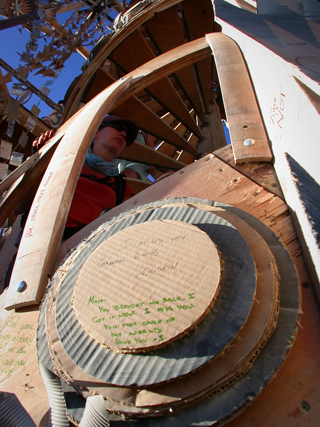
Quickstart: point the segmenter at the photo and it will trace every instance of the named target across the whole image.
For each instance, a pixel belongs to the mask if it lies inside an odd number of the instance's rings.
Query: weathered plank
[[[163,122],[159,117],[142,102],[135,97],[132,97],[129,101],[118,106],[112,109],[112,112],[117,115],[123,117],[128,117],[137,124],[137,126],[144,130],[148,133],[165,140],[173,145],[196,155],[199,151],[187,142],[188,141],[181,136],[170,127]]]
[[[85,69],[81,78],[76,84],[71,93],[66,103],[62,119],[63,121],[72,116],[78,109],[80,105],[83,92],[83,90],[87,85],[93,73],[97,70],[112,51],[131,33],[141,26],[145,22],[149,20],[155,13],[168,8],[178,3],[181,0],[159,0],[156,2],[152,2],[147,8],[140,11],[134,15],[130,15],[130,19],[128,23],[116,31],[111,36],[99,50],[91,62],[89,67]]]
[[[12,275],[5,305],[5,309],[10,309],[39,303],[45,291],[59,247],[76,183],[84,161],[84,156],[103,117],[112,107],[114,101],[130,84],[131,78],[118,82],[108,88],[98,96],[84,109],[80,112],[76,118],[69,126],[45,173],[36,195],[29,214],[19,248],[15,265]],[[27,284],[23,292],[16,292],[17,286],[23,281]]]
[[[214,56],[220,81],[220,85],[229,126],[234,155],[236,164],[252,161],[272,161],[272,154],[261,116],[248,71],[240,50],[233,40],[221,33],[214,33],[206,36]],[[253,145],[245,145],[246,140],[252,141]]]
[[[277,195],[283,199],[284,198],[278,178],[273,167],[271,163],[258,162],[252,162],[241,164],[235,164],[232,147],[233,146],[229,145],[219,149],[214,152],[216,156],[241,172],[269,191]]]
[[[137,68],[155,57],[152,51],[148,45],[145,39],[138,30],[134,32],[122,43],[115,49],[109,57],[127,73]],[[159,102],[162,106],[166,108],[196,134],[201,138],[201,133],[192,117],[190,115],[184,103],[168,78],[164,77],[153,84],[149,85],[146,89],[149,94]]]
[[[148,165],[152,165],[156,167],[166,168],[167,169],[178,170],[187,165],[181,161],[177,161],[164,154],[145,145],[137,141],[135,143],[127,147],[121,154],[121,158],[147,164]]]
[[[182,22],[179,17],[176,8],[172,7],[157,14],[151,19],[144,24],[144,26],[151,37],[153,41],[162,53],[166,52],[176,47],[185,43],[185,35],[183,31]],[[205,118],[204,106],[195,78],[195,74],[192,66],[184,68],[184,70],[176,73],[176,76],[186,96],[191,104],[204,124]],[[170,31],[170,37],[166,36]]]

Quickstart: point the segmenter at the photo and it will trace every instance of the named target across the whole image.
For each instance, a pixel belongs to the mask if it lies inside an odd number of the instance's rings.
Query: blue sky
[[[22,27],[21,32],[16,27],[5,29],[0,31],[0,41],[1,51],[0,55],[3,60],[13,68],[18,68],[20,61],[20,57],[17,52],[22,52],[24,49],[29,38],[30,33]],[[70,58],[65,62],[64,67],[55,81],[53,85],[49,86],[50,91],[49,98],[56,103],[61,99],[63,99],[66,91],[73,78],[81,73],[81,66],[84,64],[85,60],[78,52],[72,54]],[[40,110],[39,118],[46,115],[51,111],[51,107],[47,106],[45,102],[41,100],[39,104],[39,99],[36,95],[32,95],[31,99],[25,106],[30,110],[33,104],[36,104]],[[29,75],[28,80],[39,89],[44,85],[47,80],[51,79],[47,77]],[[10,92],[13,81],[14,82],[18,82],[14,77],[12,83],[6,84]],[[1,69],[3,74],[5,75],[6,71]]]

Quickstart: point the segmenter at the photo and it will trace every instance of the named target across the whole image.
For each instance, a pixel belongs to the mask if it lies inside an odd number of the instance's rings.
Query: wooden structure
[[[5,221],[22,194],[44,173],[28,217],[9,287],[1,296],[1,384],[0,419],[8,416],[4,407],[12,406],[27,425],[40,425],[48,415],[49,406],[37,365],[35,335],[38,323],[38,355],[54,418],[61,416],[79,424],[84,402],[76,400],[75,390],[90,402],[93,394],[102,398],[101,421],[106,408],[112,425],[123,423],[130,425],[132,416],[138,425],[212,425],[217,421],[230,425],[317,425],[320,419],[318,392],[319,309],[317,303],[319,258],[317,205],[311,196],[319,197],[317,170],[304,149],[312,150],[319,121],[319,91],[315,59],[319,49],[311,43],[320,34],[301,31],[291,35],[285,21],[289,14],[278,2],[269,7],[266,2],[236,2],[238,7],[223,1],[192,1],[160,0],[139,2],[119,16],[116,30],[96,46],[81,77],[71,85],[60,129],[48,144],[0,184],[3,195],[0,220]],[[196,308],[178,329],[172,317],[158,317],[153,320],[163,327],[165,344],[137,342],[133,345],[110,336],[104,342],[103,333],[90,323],[91,312],[84,309],[95,301],[90,285],[81,293],[71,274],[81,275],[84,284],[92,271],[90,253],[101,255],[104,250],[118,253],[125,240],[137,238],[137,227],[142,227],[147,242],[171,239],[171,235],[183,236],[176,226],[183,227],[185,239],[199,241],[211,255],[203,260],[191,243],[172,248],[167,243],[160,259],[168,259],[166,264],[154,264],[157,272],[170,271],[151,290],[158,300],[171,298],[163,293],[162,286],[172,291],[171,300],[194,293],[189,290],[181,291],[180,275],[192,273],[192,262],[201,266],[215,262],[215,270],[203,274],[201,282],[215,277],[219,284]],[[154,150],[136,142],[122,154],[124,158],[153,165],[163,174],[154,184],[133,179],[136,196],[108,212],[61,245],[61,239],[73,192],[88,148],[101,120],[107,112],[132,119],[154,139]],[[223,312],[223,301],[231,290],[227,272],[232,271],[233,264],[243,293],[238,305]],[[73,310],[88,337],[94,336],[95,342],[82,349],[68,343],[70,327],[77,341],[90,342],[74,325]],[[144,291],[132,292],[128,286],[132,304],[151,303]],[[206,335],[205,325],[210,321],[210,331],[223,329],[222,322],[228,311],[231,319],[222,335]],[[1,259],[8,261],[7,248],[12,249],[15,229],[2,243]],[[116,295],[125,295],[121,283],[130,283],[130,272],[123,267]],[[291,2],[291,25],[301,21],[297,2]],[[232,145],[226,146],[221,118],[228,121]],[[316,19],[314,10],[309,9],[304,20],[311,25]],[[118,324],[102,322],[105,327],[125,328],[130,322]],[[105,356],[108,363],[106,372],[96,367]],[[210,229],[219,226],[224,230],[220,239]],[[203,342],[218,344],[202,353]],[[184,262],[188,249],[192,253],[189,266]],[[210,87],[216,80],[221,91],[213,92]],[[73,412],[64,397],[73,396]],[[206,237],[197,233],[193,237],[195,223]],[[172,270],[183,264],[177,279]],[[128,262],[129,254],[118,260],[121,265]],[[148,212],[155,222],[154,228],[148,224]],[[90,348],[95,357],[87,360],[86,355]],[[39,305],[47,288],[47,294],[39,313]],[[158,232],[159,220],[164,222],[162,233]],[[154,274],[141,268],[141,276]],[[58,373],[66,383],[62,391]],[[308,53],[299,53],[301,42]],[[134,359],[137,370],[128,369]],[[102,304],[100,309],[109,312],[110,307]],[[149,254],[160,248],[151,245]],[[76,264],[83,256],[88,262]],[[200,158],[204,150],[211,153]],[[143,255],[135,251],[136,260]],[[102,287],[97,277],[95,286]],[[172,304],[171,310],[181,310]],[[138,320],[146,321],[140,313]]]

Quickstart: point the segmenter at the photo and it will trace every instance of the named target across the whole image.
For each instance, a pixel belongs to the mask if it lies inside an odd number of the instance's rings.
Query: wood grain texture
[[[177,161],[163,154],[157,150],[155,150],[137,141],[135,143],[127,147],[122,153],[120,157],[125,159],[147,164],[148,165],[158,166],[167,169],[178,170],[187,165],[181,161]]]
[[[249,74],[240,50],[234,41],[221,33],[214,33],[206,36],[215,58],[225,108],[230,131],[232,145],[236,164],[252,161],[271,161],[273,157],[253,89]],[[245,146],[243,142],[247,139],[252,139],[255,143],[250,146]]]
[[[144,24],[144,26],[147,30],[153,41],[162,53],[166,52],[176,47],[185,43],[185,35],[184,35],[182,23],[177,12],[176,8],[172,7],[157,14],[151,19]],[[197,84],[195,78],[195,74],[192,66],[184,68],[184,70],[176,73],[176,76],[187,98],[197,113],[203,123],[206,121],[203,101]],[[170,37],[166,36],[170,30]]]
[[[155,57],[152,51],[148,45],[145,39],[138,30],[130,35],[118,48],[113,51],[110,57],[116,64],[120,65],[123,70],[127,73],[137,68]],[[201,133],[192,117],[190,115],[184,103],[168,78],[164,77],[155,83],[149,85],[146,89],[150,95],[158,101],[162,106],[166,108],[196,134],[201,138]]]
[[[85,69],[81,77],[74,87],[66,104],[65,107],[62,119],[63,121],[72,116],[79,108],[83,91],[93,74],[101,65],[101,64],[110,53],[131,33],[141,26],[145,22],[147,21],[156,13],[166,9],[178,3],[181,0],[159,0],[156,2],[152,2],[149,7],[130,17],[130,19],[127,25],[122,26],[119,30],[111,35],[111,36],[106,43],[106,40],[91,62],[89,67]]]
[[[217,157],[226,162],[233,167],[238,170],[242,173],[250,178],[269,191],[279,196],[280,198],[284,198],[278,178],[273,167],[270,163],[264,162],[253,162],[241,164],[235,164],[232,146],[228,145],[215,151],[214,153]]]
[[[102,119],[111,108],[114,101],[130,84],[130,79],[117,82],[104,91],[86,108],[82,110],[76,118],[70,125],[64,137],[54,155],[45,173],[31,208],[26,224],[20,245],[6,300],[5,308],[10,309],[39,303],[45,291],[59,247],[76,183],[84,161],[84,156]],[[16,287],[21,281],[25,281],[27,286],[23,293],[16,292]]]
[[[203,158],[153,185],[148,189],[132,198],[119,207],[115,208],[79,234],[63,244],[60,255],[61,260],[71,248],[99,224],[132,207],[158,200],[173,197],[197,197],[207,199],[216,200],[233,205],[255,216],[272,229],[289,252],[298,271],[300,282],[310,286],[310,282],[304,262],[300,245],[290,216],[288,207],[284,201],[215,156],[211,154]],[[277,425],[279,419],[282,425],[302,426],[307,425],[315,426],[320,413],[319,396],[316,385],[320,379],[320,375],[318,367],[318,354],[320,346],[320,319],[319,310],[312,289],[309,287],[302,290],[302,311],[301,324],[303,328],[299,328],[296,341],[286,362],[271,383],[262,393],[230,426],[248,426],[265,425],[269,427]],[[309,402],[312,409],[308,412],[302,412],[300,405],[303,401]]]

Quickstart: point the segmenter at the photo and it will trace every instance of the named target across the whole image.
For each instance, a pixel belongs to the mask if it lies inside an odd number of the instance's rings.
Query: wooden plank
[[[187,164],[189,164],[193,162],[194,160],[194,156],[191,155],[191,154],[184,151],[177,157],[177,161],[178,160]],[[192,133],[188,139],[189,143],[190,143],[194,146],[197,147],[198,143],[198,138],[194,135]]]
[[[182,4],[183,16],[184,21],[186,28],[188,39],[190,41],[195,40],[201,37],[205,34],[214,32],[214,16],[212,4],[211,0],[198,0],[195,2],[192,0],[184,0]]]
[[[233,40],[221,33],[215,33],[206,36],[210,46],[214,55],[219,77],[222,94],[228,122],[235,160],[235,164],[253,161],[264,161],[268,162],[272,161],[272,154],[250,78],[243,58],[240,50]],[[253,145],[249,146],[244,145],[244,140],[254,140]]]
[[[135,69],[154,58],[154,55],[141,33],[138,30],[134,32],[122,43],[115,49],[109,57],[127,73]],[[165,78],[158,80],[157,83],[149,85],[146,89],[149,94],[159,102],[162,106],[166,108],[191,130],[201,138],[201,133],[192,117],[190,117],[188,110],[173,85],[167,77]]]
[[[235,164],[232,147],[233,146],[229,145],[219,149],[214,152],[216,156],[238,170],[245,175],[266,189],[270,192],[275,194],[283,199],[284,197],[278,178],[274,169],[273,165],[269,163],[259,163],[253,162],[242,164]]]
[[[22,198],[33,186],[40,178],[44,172],[58,143],[66,131],[70,123],[68,121],[63,125],[47,143],[46,145],[42,147],[39,151],[29,158],[9,175],[0,184],[0,195],[7,190],[7,193],[1,202],[0,219],[1,224],[11,215],[13,210]],[[25,172],[25,176],[14,189],[12,188],[17,180],[22,177]]]
[[[20,244],[14,269],[12,274],[5,305],[6,310],[28,305],[32,305],[40,302],[46,288],[48,278],[51,274],[53,265],[58,251],[72,198],[84,159],[85,154],[102,119],[111,108],[116,97],[129,87],[131,78],[115,83],[100,94],[85,108],[81,110],[76,119],[71,122],[45,173],[31,208]],[[16,292],[17,285],[23,281],[27,284],[23,292]]]
[[[1,400],[2,408],[3,404],[12,422],[6,421],[1,416],[1,425],[32,426],[50,425],[50,413],[48,397],[39,369],[36,351],[36,335],[39,312],[38,306],[33,310],[22,312],[8,311],[4,309],[5,298],[8,291],[5,291],[0,297],[0,344],[1,348],[0,363],[0,378]],[[29,419],[27,423],[21,417],[17,417],[16,411],[20,413],[26,411],[32,420]],[[10,397],[16,401],[15,411],[8,402]],[[8,413],[9,407],[12,410]]]
[[[85,88],[94,72],[98,69],[111,52],[131,33],[140,27],[145,22],[149,19],[156,13],[164,9],[166,9],[180,2],[180,0],[159,0],[156,2],[152,2],[148,7],[143,10],[138,12],[134,16],[130,15],[130,19],[127,25],[124,25],[111,35],[97,53],[89,65],[84,71],[81,77],[73,89],[68,99],[63,112],[62,121],[64,121],[75,113],[79,109],[84,88]]]
[[[209,34],[214,32],[214,17],[212,4],[210,0],[200,0],[196,2],[189,0],[185,0],[182,4],[183,15],[187,36],[189,41],[195,40],[201,37],[205,34]],[[211,62],[207,61],[203,61],[194,65],[201,95],[203,100],[205,112],[209,112],[209,106],[211,95],[209,87],[209,83],[214,77],[211,71]]]
[[[135,97],[132,97],[129,101],[118,106],[112,109],[112,113],[124,117],[128,117],[137,124],[137,126],[144,130],[148,133],[165,140],[175,146],[194,154],[198,154],[198,150],[188,143],[188,141],[182,137],[169,126],[164,123],[153,111],[148,109],[148,107]]]
[[[38,162],[42,159],[45,154],[50,150],[52,146],[57,144],[64,134],[66,130],[67,125],[65,123],[54,135],[46,145],[44,146],[37,152],[24,161],[21,165],[9,174],[0,184],[0,194],[7,190],[17,179],[31,168]]]
[[[209,85],[211,81],[217,77],[216,70],[213,70],[213,58],[208,58],[193,64],[198,78],[199,85],[201,89],[201,93],[204,99],[205,111],[207,114],[210,110],[210,103],[214,97]]]
[[[91,101],[89,105],[80,110],[77,117],[70,125],[66,134],[63,139],[64,143],[60,144],[43,178],[30,213],[20,247],[8,294],[7,308],[30,305],[41,299],[47,283],[47,278],[51,273],[53,263],[58,250],[69,206],[71,202],[76,180],[82,165],[84,154],[90,143],[100,121],[107,111],[113,110],[109,102],[121,104],[127,100],[146,85],[155,80],[165,72],[182,67],[191,62],[207,55],[208,47],[205,38],[203,38],[156,58],[133,72],[125,79],[108,88]],[[117,97],[117,90],[113,91],[117,87],[124,89],[124,84],[129,81],[131,76],[138,78],[132,86],[132,90],[126,92]],[[26,281],[29,285],[25,291],[17,295],[16,286],[22,281]],[[79,140],[74,136],[79,134]],[[112,94],[111,100],[107,97]],[[145,76],[140,80],[141,75]],[[65,161],[61,161],[64,157]]]
[[[151,37],[153,42],[155,43],[161,53],[163,53],[183,44],[186,42],[181,21],[178,14],[177,8],[173,6],[156,14],[150,19],[146,22],[145,22],[143,26]],[[168,37],[169,33],[171,35]]]
[[[207,122],[205,114],[205,109],[204,104],[202,98],[199,93],[197,84],[195,78],[195,72],[192,66],[183,69],[175,72],[176,77],[180,85],[185,93],[200,119],[203,124]]]
[[[201,153],[205,153],[212,152],[226,145],[226,140],[222,124],[219,106],[218,106],[216,102],[213,104],[209,104],[210,112],[207,116],[207,124],[202,126],[202,131],[204,138],[199,144],[199,149]]]
[[[162,141],[157,148],[157,152],[158,151],[170,157],[171,158],[173,158],[174,154],[176,151],[176,147],[172,146],[172,145],[167,143],[164,141]],[[173,127],[175,121],[176,121],[174,117],[169,113],[168,113],[161,117],[161,119],[162,121],[172,127]]]
[[[162,53],[166,52],[176,47],[185,43],[185,37],[182,26],[181,20],[180,20],[176,9],[173,7],[155,15],[155,16],[144,24],[144,26]],[[181,85],[185,94],[203,123],[205,123],[205,118],[204,105],[200,96],[192,67],[186,67],[183,71],[177,72],[176,75],[180,85]],[[166,36],[170,32],[170,37]]]
[[[147,164],[148,165],[152,165],[156,167],[167,168],[167,169],[178,170],[187,165],[181,161],[177,161],[165,155],[160,152],[137,141],[135,141],[133,145],[128,146],[121,154],[122,155],[118,157],[125,159]]]

